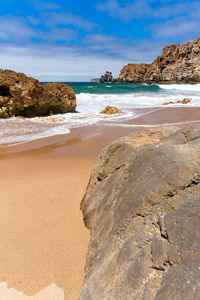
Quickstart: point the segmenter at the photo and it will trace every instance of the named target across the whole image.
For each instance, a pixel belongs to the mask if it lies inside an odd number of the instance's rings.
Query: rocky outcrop
[[[41,116],[45,116],[50,114],[54,114],[70,112],[74,112],[76,107],[76,99],[75,94],[72,88],[64,84],[58,83],[48,83],[44,85],[34,78],[28,77],[24,74],[8,70],[0,70],[0,118],[6,118],[14,116],[23,116],[28,117]]]
[[[145,75],[147,72],[150,66],[150,64],[129,64],[125,66],[124,66],[120,73],[119,78],[119,82],[134,83],[138,83],[145,82]]]
[[[117,114],[122,113],[121,109],[116,108],[118,107],[111,106],[107,106],[105,109],[100,112],[100,113],[105,114],[109,114],[107,115],[113,114]]]
[[[113,78],[112,72],[106,71],[105,75],[103,75],[98,79],[91,79],[92,82],[96,82],[105,83],[109,82],[111,83],[116,82],[119,80],[115,78]]]
[[[175,44],[164,47],[162,54],[156,58],[156,59],[153,63],[149,65],[141,64],[129,64],[122,69],[119,76],[118,80],[121,82],[146,83],[150,84],[155,83],[162,83],[166,84],[179,83],[196,83],[200,82],[200,35],[195,41],[191,41],[185,44]]]
[[[192,100],[192,98],[184,98],[183,100],[179,100],[175,102],[171,101],[167,102],[165,102],[161,105],[167,105],[179,103],[180,104],[187,104],[191,102]]]
[[[90,231],[91,236],[85,269],[86,273],[84,285],[80,300],[113,300],[117,299],[128,300],[178,300],[199,299],[200,291],[199,281],[200,277],[200,233],[199,229],[200,217],[200,124],[177,131],[177,128],[159,128],[146,131],[133,133],[127,137],[121,138],[105,148],[100,155],[93,170],[87,190],[81,204],[85,225]]]
[[[106,71],[105,75],[102,75],[100,79],[100,83],[109,82],[113,82],[113,79],[112,72]]]

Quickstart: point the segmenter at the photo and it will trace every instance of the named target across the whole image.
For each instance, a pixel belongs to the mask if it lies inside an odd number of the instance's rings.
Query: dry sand
[[[24,299],[63,300],[65,294],[65,299],[78,299],[83,284],[85,260],[89,238],[89,233],[84,226],[80,209],[80,202],[85,190],[96,156],[103,147],[117,137],[122,136],[137,129],[129,127],[122,128],[118,127],[90,126],[72,130],[71,134],[42,139],[17,146],[4,148],[0,152],[0,237],[0,300],[13,300]],[[187,108],[175,109],[167,108],[150,114],[145,117],[132,121],[126,122],[127,125],[146,123],[155,124],[170,122],[177,120],[178,122],[193,121],[200,119],[200,108]]]
[[[65,299],[77,299],[80,292],[84,275],[84,266],[89,236],[88,232],[84,227],[80,210],[80,200],[83,196],[94,160],[94,158],[82,159],[78,157],[48,157],[30,154],[32,155],[21,155],[1,158],[0,165],[1,172],[0,179],[0,208],[0,282],[6,281],[9,287],[13,287],[18,290],[23,292],[27,295],[34,295],[53,283],[65,290]]]

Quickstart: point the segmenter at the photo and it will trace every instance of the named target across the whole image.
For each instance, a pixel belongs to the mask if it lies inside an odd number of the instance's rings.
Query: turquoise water
[[[0,120],[0,124],[1,128],[0,135],[1,144],[12,143],[19,143],[49,136],[60,134],[66,134],[70,132],[71,128],[75,128],[83,126],[93,125],[120,126],[136,126],[124,124],[128,120],[133,120],[150,112],[162,110],[164,102],[174,102],[169,106],[185,106],[176,102],[185,98],[191,98],[191,102],[186,106],[200,106],[200,84],[194,85],[158,85],[136,84],[108,83],[103,84],[87,82],[64,82],[73,88],[76,94],[76,103],[77,101],[76,113],[69,113],[40,118],[24,119],[13,118]],[[108,105],[116,107],[121,109],[122,113],[114,115],[106,115],[99,113]],[[139,124],[140,127],[153,126],[150,124]],[[157,125],[163,125],[162,123]]]
[[[67,84],[73,88],[76,94],[84,93],[95,94],[116,94],[137,93],[157,93],[163,90],[157,85],[137,84],[132,84],[112,83],[106,83],[100,84],[102,83],[84,82],[62,82],[66,84]]]

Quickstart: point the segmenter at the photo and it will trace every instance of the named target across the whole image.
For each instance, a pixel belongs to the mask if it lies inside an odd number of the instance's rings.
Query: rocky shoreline
[[[162,54],[156,58],[152,64],[129,64],[124,67],[121,71],[118,80],[120,82],[144,83],[153,84],[151,83],[168,84],[176,84],[185,83],[194,84],[200,82],[200,36],[194,41],[190,41],[185,44],[175,44],[164,47]]]
[[[157,57],[151,64],[141,63],[130,63],[124,66],[120,72],[119,76],[116,80],[112,78],[112,73],[107,71],[105,75],[101,76],[101,78],[97,81],[101,83],[108,82],[133,83],[162,84],[193,84],[200,83],[200,36],[194,41],[190,41],[184,44],[174,44],[166,46],[163,50],[160,56]]]
[[[79,300],[106,299],[141,299],[146,300],[177,299],[198,299],[200,292],[199,282],[200,258],[199,254],[200,242],[199,226],[200,218],[199,184],[200,180],[199,152],[200,142],[200,124],[179,130],[175,127],[158,128],[140,132],[136,132],[117,140],[105,148],[99,156],[95,165],[84,197],[81,204],[85,225],[90,231],[91,236],[85,269],[86,273],[84,287]]]

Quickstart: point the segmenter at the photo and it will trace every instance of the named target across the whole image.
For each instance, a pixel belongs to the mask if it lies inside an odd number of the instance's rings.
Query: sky
[[[12,0],[0,0],[0,69],[10,69],[27,74],[42,81],[88,81],[92,78],[99,77],[107,71],[112,71],[114,76],[118,77],[121,68],[128,63],[152,62],[161,52],[164,45],[175,43],[183,43],[196,38],[200,33],[200,1],[172,0],[128,0],[124,1],[120,0],[55,0],[50,1]]]

